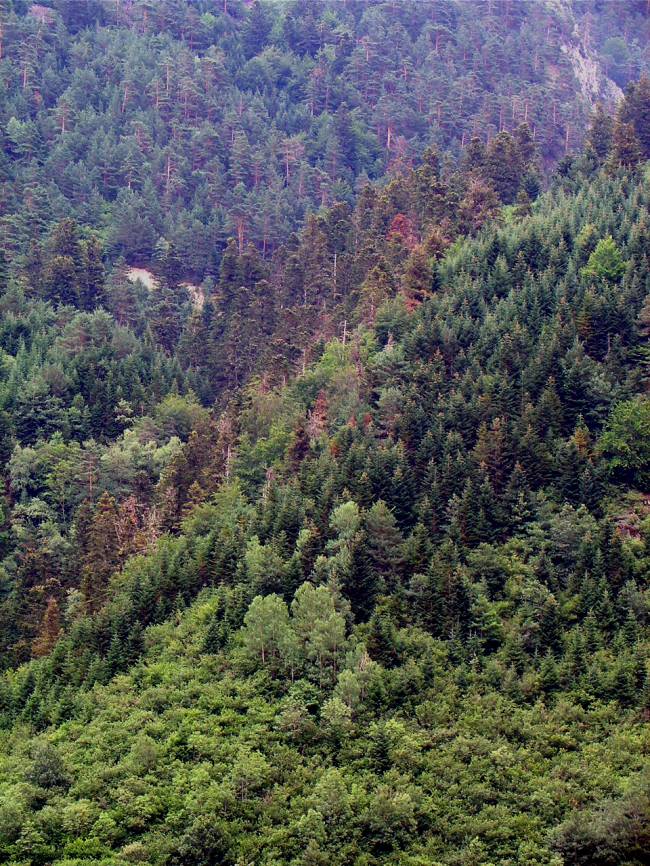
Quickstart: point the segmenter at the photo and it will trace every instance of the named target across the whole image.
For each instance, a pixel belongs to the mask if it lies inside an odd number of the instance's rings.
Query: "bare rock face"
[[[158,288],[159,282],[153,272],[144,268],[132,266],[127,269],[126,274],[127,279],[132,283],[141,282],[147,290],[152,291]],[[188,293],[194,309],[202,310],[205,300],[205,295],[201,286],[188,282],[183,282],[179,285],[185,289]]]
[[[157,287],[158,282],[154,274],[150,271],[144,268],[138,267],[129,267],[126,273],[127,279],[133,283],[139,281],[150,291]]]
[[[614,106],[624,96],[619,86],[606,75],[598,58],[588,49],[582,40],[578,39],[571,44],[562,44],[561,49],[567,56],[571,63],[576,78],[580,85],[583,97],[592,105],[601,102]],[[576,34],[579,30],[578,25],[576,25]]]
[[[621,88],[606,74],[599,57],[591,42],[589,14],[577,15],[573,4],[565,0],[548,0],[548,4],[562,22],[564,35],[560,48],[570,62],[584,100],[590,107],[600,102],[613,107],[624,96]]]

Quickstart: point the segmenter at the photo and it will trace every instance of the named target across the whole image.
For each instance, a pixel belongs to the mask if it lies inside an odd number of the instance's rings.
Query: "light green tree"
[[[286,641],[289,628],[289,616],[286,604],[276,593],[265,597],[259,596],[254,598],[244,619],[243,641],[246,648],[253,657],[260,659],[264,666],[272,659],[278,658]]]
[[[609,460],[609,464],[612,470],[632,474],[638,483],[642,483],[650,471],[650,400],[643,395],[634,399],[618,403],[612,411],[607,421],[599,443],[600,450]]]
[[[584,279],[591,280],[607,280],[611,282],[618,282],[625,272],[625,264],[620,250],[611,235],[600,240],[590,255],[586,265],[581,272]]]
[[[305,655],[310,662],[318,667],[320,685],[324,684],[326,673],[335,675],[339,658],[345,646],[345,619],[335,608],[333,592],[326,586],[315,587],[311,584],[304,583],[296,592],[292,606],[292,623]]]

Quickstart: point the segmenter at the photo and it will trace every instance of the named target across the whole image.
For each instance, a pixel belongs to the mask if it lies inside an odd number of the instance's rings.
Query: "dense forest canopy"
[[[423,3],[334,2],[315,0],[282,3],[196,0],[70,0],[41,4],[3,0],[0,71],[4,92],[0,114],[3,147],[1,225],[4,246],[14,254],[26,255],[32,243],[57,220],[70,216],[99,235],[111,262],[122,256],[131,264],[152,262],[161,238],[177,248],[186,275],[198,281],[217,274],[220,254],[229,235],[269,253],[301,224],[306,213],[340,200],[352,204],[361,183],[408,167],[431,145],[457,159],[475,134],[485,142],[525,121],[530,126],[545,165],[580,147],[593,101],[602,98],[611,105],[627,82],[637,80],[650,63],[650,30],[645,2],[540,2],[433,0]]]
[[[1,135],[0,267],[0,862],[20,866],[381,866],[645,866],[649,861],[650,555],[650,7],[644,2],[295,2],[72,0],[39,4],[0,2]]]

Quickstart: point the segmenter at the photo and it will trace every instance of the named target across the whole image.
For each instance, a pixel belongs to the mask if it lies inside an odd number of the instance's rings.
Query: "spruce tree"
[[[607,159],[612,146],[613,138],[614,122],[611,116],[606,110],[602,103],[599,103],[592,118],[591,123],[587,136],[587,143],[601,163]]]

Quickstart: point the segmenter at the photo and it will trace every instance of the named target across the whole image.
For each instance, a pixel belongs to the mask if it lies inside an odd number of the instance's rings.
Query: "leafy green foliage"
[[[582,274],[585,279],[605,279],[616,283],[623,274],[625,268],[620,251],[612,237],[609,236],[600,240],[590,255],[586,265],[582,270]]]
[[[632,474],[632,480],[642,487],[647,481],[647,473],[650,466],[650,401],[644,396],[615,405],[608,419],[599,446],[609,459],[612,469],[627,471]]]

